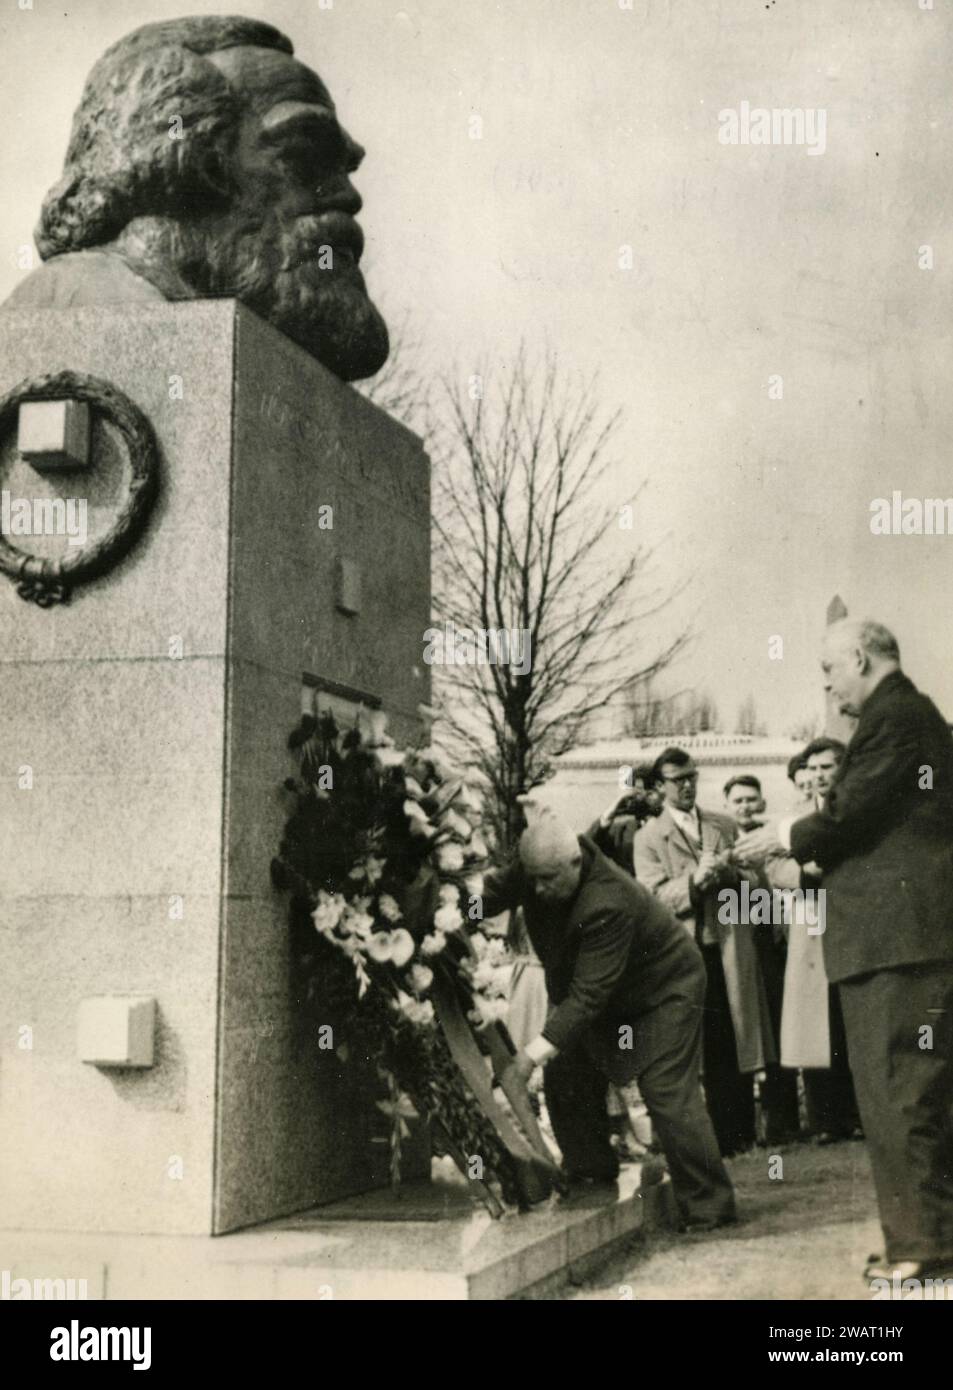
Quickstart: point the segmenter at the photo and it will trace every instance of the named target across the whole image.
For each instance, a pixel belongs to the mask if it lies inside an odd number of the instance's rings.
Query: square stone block
[[[89,461],[89,408],[87,403],[71,399],[46,401],[25,401],[19,408],[18,449],[23,458],[39,471],[85,468]]]
[[[155,1019],[155,1000],[147,996],[102,996],[83,1000],[78,1008],[77,1045],[80,1060],[102,1067],[152,1067],[154,1059]]]

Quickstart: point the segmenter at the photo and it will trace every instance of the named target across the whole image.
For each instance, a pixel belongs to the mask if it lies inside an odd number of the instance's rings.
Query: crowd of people
[[[862,1135],[847,1059],[842,1016],[836,991],[829,988],[823,962],[822,933],[815,921],[797,920],[785,904],[774,920],[757,920],[726,949],[730,934],[717,918],[721,891],[746,879],[751,887],[792,890],[822,881],[814,865],[803,868],[788,854],[774,856],[761,868],[733,863],[732,847],[739,836],[763,822],[767,809],[760,779],[751,772],[735,774],[723,785],[724,812],[711,812],[696,805],[697,771],[688,753],[674,746],[632,772],[632,784],[589,829],[590,836],[603,853],[666,900],[702,946],[708,984],[704,1060],[706,1098],[723,1156],[749,1149],[756,1141],[755,1076],[761,1074],[762,1137],[769,1146],[809,1135],[822,1145]],[[790,761],[787,771],[792,787],[792,805],[820,810],[846,746],[834,738],[817,738]],[[797,1073],[802,1075],[806,1114],[802,1121]]]
[[[579,837],[531,797],[517,862],[487,879],[487,913],[515,907],[525,935],[513,990],[511,1026],[518,1049],[513,1066],[525,1080],[541,1065],[549,1117],[569,1178],[576,1183],[611,1182],[618,1174],[619,1148],[610,1111],[619,1112],[619,1089],[637,1085],[665,1159],[684,1229],[709,1229],[737,1219],[727,1159],[757,1143],[757,1097],[768,1146],[811,1137],[818,1143],[866,1138],[886,1245],[865,1267],[868,1278],[953,1274],[953,737],[939,711],[901,671],[897,641],[880,623],[843,620],[827,629],[822,662],[825,686],[836,708],[858,720],[850,743],[816,738],[788,766],[793,812],[782,819],[768,813],[758,776],[747,772],[728,778],[721,812],[697,805],[698,772],[688,752],[674,745],[634,773],[630,787]],[[756,891],[784,911],[738,915]],[[821,913],[790,912],[797,894],[825,904]]]

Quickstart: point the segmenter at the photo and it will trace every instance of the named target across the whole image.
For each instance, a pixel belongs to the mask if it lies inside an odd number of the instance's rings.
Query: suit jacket
[[[630,875],[634,875],[633,850],[634,837],[637,829],[637,821],[634,815],[615,816],[608,826],[604,826],[598,818],[585,833],[611,861]]]
[[[825,871],[823,885],[827,891],[824,954],[829,980],[836,982],[885,968],[953,958],[953,737],[941,714],[901,671],[887,675],[868,697],[822,810],[796,821],[791,828],[791,851],[801,864],[815,859]],[[933,787],[921,785],[929,776]]]
[[[706,893],[699,902],[689,882],[699,860],[699,853],[665,807],[659,817],[645,823],[636,834],[634,855],[637,879],[653,892],[679,918],[692,936],[701,940],[702,925],[708,926],[718,938],[741,1071],[755,1071],[776,1058],[764,985],[749,924],[727,925],[719,922],[717,890]],[[702,849],[720,853],[737,839],[737,829],[729,818],[699,809]],[[753,885],[758,881],[755,875],[745,874]]]
[[[691,997],[700,1007],[705,972],[699,952],[664,906],[627,874],[610,862],[587,836],[578,837],[584,860],[579,887],[573,899],[564,905],[542,902],[518,862],[485,877],[483,897],[485,917],[522,904],[527,931],[544,969],[551,1010],[542,1035],[560,1051],[579,1043],[600,1063],[615,1082],[630,1082],[649,1059],[637,1049],[621,1049],[619,1030],[675,996]],[[653,1029],[651,1034],[660,1040],[665,1032]]]

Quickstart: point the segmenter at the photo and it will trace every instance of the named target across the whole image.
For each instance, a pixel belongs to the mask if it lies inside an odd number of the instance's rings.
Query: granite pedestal
[[[46,610],[20,598],[5,578],[0,587],[0,1226],[22,1229],[217,1234],[367,1190],[387,1181],[387,1121],[374,1106],[376,1078],[320,1049],[294,1005],[286,902],[271,889],[268,871],[288,809],[280,782],[294,770],[285,742],[301,711],[303,688],[332,690],[339,707],[380,700],[398,739],[416,728],[416,705],[430,694],[421,636],[429,621],[429,465],[417,439],[236,302],[223,301],[0,313],[0,393],[29,377],[67,369],[104,378],[128,396],[151,421],[160,449],[160,490],[144,534],[118,567]],[[66,471],[41,476],[16,459],[16,436],[0,440],[2,485],[21,494],[88,496],[91,538],[109,522],[124,488],[123,448],[110,426],[93,421],[94,477]],[[155,1000],[155,1054],[152,1066],[101,1066],[78,1059],[77,1022],[83,1000],[134,995]]]

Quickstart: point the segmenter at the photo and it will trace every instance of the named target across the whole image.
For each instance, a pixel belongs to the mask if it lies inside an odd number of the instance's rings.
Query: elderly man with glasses
[[[706,1100],[722,1154],[726,1156],[749,1149],[755,1142],[754,1073],[776,1059],[765,992],[750,926],[723,910],[725,889],[737,890],[745,876],[754,887],[758,880],[735,865],[732,850],[738,832],[731,819],[696,806],[697,772],[687,751],[672,746],[655,760],[665,800],[661,814],[637,831],[633,852],[637,878],[674,912],[701,949],[707,972],[703,1033],[703,1065]]]

